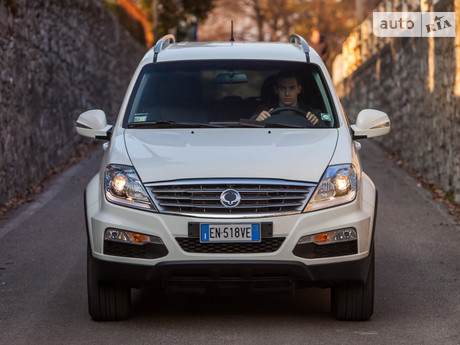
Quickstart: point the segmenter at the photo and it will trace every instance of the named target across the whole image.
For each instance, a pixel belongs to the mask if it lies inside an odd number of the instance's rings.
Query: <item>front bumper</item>
[[[178,239],[190,237],[188,224],[199,222],[207,223],[219,221],[212,219],[168,215],[137,210],[112,204],[99,197],[99,183],[96,177],[90,182],[85,199],[85,207],[89,242],[91,247],[91,259],[94,264],[96,277],[102,283],[118,283],[133,286],[141,286],[162,281],[170,283],[187,282],[222,282],[226,283],[245,282],[255,283],[270,282],[293,282],[297,285],[326,286],[347,282],[362,282],[366,280],[368,269],[376,207],[376,193],[372,183],[363,173],[363,181],[361,192],[353,202],[337,207],[312,212],[281,216],[238,220],[218,220],[222,222],[237,223],[268,222],[273,225],[271,236],[284,238],[280,247],[273,252],[247,253],[202,253],[186,251],[179,243]],[[295,249],[300,237],[349,227],[356,229],[358,237],[356,254],[316,258],[306,258],[295,255]],[[115,228],[160,237],[166,248],[165,254],[160,257],[145,258],[109,255],[104,250],[104,233],[107,228]]]
[[[328,287],[350,283],[366,282],[370,263],[371,255],[365,258],[353,261],[309,266],[297,261],[244,261],[240,260],[232,261],[202,261],[186,262],[182,261],[172,262],[161,262],[154,266],[149,266],[129,264],[106,261],[92,258],[92,271],[99,284],[112,284],[133,287],[142,287],[150,285],[162,285],[187,288],[192,286],[209,287],[219,286],[224,288],[231,286],[244,286],[254,289],[280,288],[284,287],[289,288],[311,286]]]

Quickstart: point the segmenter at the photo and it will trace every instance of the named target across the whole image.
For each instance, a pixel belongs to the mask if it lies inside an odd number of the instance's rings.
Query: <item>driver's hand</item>
[[[273,110],[273,108],[268,111],[262,111],[258,116],[256,119],[256,121],[261,121],[265,120],[270,117],[271,117],[271,114],[269,112]]]
[[[314,114],[309,111],[306,115],[306,119],[310,121],[313,125],[316,125],[319,121],[319,120],[315,114]]]

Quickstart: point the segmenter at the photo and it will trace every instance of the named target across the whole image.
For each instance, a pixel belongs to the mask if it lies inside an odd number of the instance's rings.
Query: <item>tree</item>
[[[215,0],[158,0],[158,17],[159,21],[158,26],[158,37],[155,37],[155,40],[175,30],[179,40],[181,40],[181,32],[177,30],[180,25],[189,25],[194,22],[200,21],[205,19],[208,13],[212,10]],[[153,0],[138,0],[140,6],[147,14],[150,20],[153,24]]]
[[[324,57],[331,62],[336,53],[341,50],[341,45],[347,36],[358,23],[355,11],[355,0],[217,0],[214,9],[200,31],[201,38],[205,40],[225,37],[230,27],[230,19],[235,19],[239,22],[235,26],[236,36],[243,40],[274,41],[286,41],[290,34],[295,32],[305,37],[314,48],[324,52]],[[365,14],[370,13],[378,0],[366,0]],[[222,27],[224,31],[219,31]],[[228,22],[223,24],[224,20]]]
[[[264,26],[268,29],[268,33],[270,41],[278,41],[289,34],[295,20],[298,16],[298,7],[295,0],[242,0],[244,5],[249,9],[251,15],[257,23],[257,27],[259,40],[264,40],[265,36]]]

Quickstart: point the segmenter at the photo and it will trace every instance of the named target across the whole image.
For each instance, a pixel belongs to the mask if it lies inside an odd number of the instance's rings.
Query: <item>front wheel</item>
[[[374,273],[375,267],[374,263],[375,259],[373,247],[372,249],[371,260],[367,279],[365,283],[354,284],[334,287],[331,290],[331,311],[334,317],[339,320],[354,321],[364,321],[369,319],[373,313],[374,297]]]
[[[94,321],[118,321],[128,319],[130,309],[131,291],[129,287],[109,285],[102,285],[98,283],[97,274],[94,269],[94,265],[91,250],[88,243],[87,260],[87,281],[88,301],[89,313]]]

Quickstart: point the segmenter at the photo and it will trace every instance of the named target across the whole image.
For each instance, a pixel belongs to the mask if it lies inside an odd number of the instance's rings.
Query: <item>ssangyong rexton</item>
[[[315,51],[299,35],[291,35],[289,43],[246,43],[224,42],[176,43],[172,34],[161,39],[143,58],[134,74],[114,126],[108,125],[103,110],[91,110],[81,114],[77,121],[77,132],[83,136],[107,140],[99,172],[89,183],[85,192],[85,208],[88,239],[88,286],[89,312],[94,320],[118,320],[128,318],[131,288],[154,284],[182,287],[213,287],[240,286],[257,290],[266,288],[284,290],[312,286],[331,288],[331,311],[336,318],[344,320],[367,320],[373,312],[374,284],[374,234],[377,194],[373,183],[362,170],[358,154],[359,144],[354,140],[386,134],[390,129],[389,117],[380,111],[368,109],[359,112],[356,125],[349,125],[325,66]],[[257,114],[276,99],[276,76],[286,71],[295,75],[302,87],[297,100],[317,116],[314,125],[299,107],[267,107],[272,116],[257,122]]]

